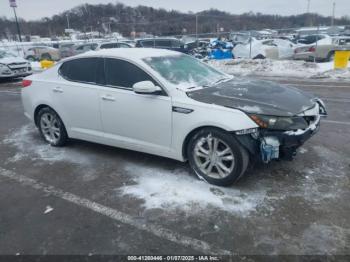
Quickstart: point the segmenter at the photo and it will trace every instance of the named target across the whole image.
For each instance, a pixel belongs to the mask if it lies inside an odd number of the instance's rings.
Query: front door
[[[149,75],[137,66],[127,61],[117,59],[105,58],[105,64],[106,86],[102,88],[100,92],[102,125],[107,138],[114,139],[128,144],[138,146],[141,150],[143,146],[151,150],[169,150],[171,143],[171,131],[172,115],[171,98],[164,93],[163,95],[149,95],[137,94],[133,92],[132,87],[135,83],[148,80],[158,84]]]

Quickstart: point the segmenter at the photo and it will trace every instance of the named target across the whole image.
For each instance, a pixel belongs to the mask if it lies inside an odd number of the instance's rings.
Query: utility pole
[[[196,44],[198,48],[198,15],[197,13],[195,18],[196,18],[195,24],[196,36]]]
[[[66,16],[67,22],[67,29],[70,29],[69,14],[67,12]]]
[[[196,40],[198,40],[198,15],[196,14],[195,31],[196,29]]]
[[[335,11],[336,3],[334,0],[333,5],[333,9],[332,16],[331,25],[334,26],[335,18]]]
[[[308,4],[307,2],[307,14],[311,13],[310,12],[310,1],[312,0],[307,0]]]
[[[17,5],[16,0],[9,0],[10,7],[14,8],[13,9],[16,23],[17,29],[19,40],[21,42],[22,42],[20,29],[18,21],[16,12],[15,8],[17,8]]]
[[[310,26],[314,25],[313,24],[312,19],[310,12],[310,10],[311,0],[307,0],[307,14],[310,21]]]

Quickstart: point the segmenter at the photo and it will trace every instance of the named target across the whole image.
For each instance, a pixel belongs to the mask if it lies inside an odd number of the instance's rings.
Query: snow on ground
[[[282,60],[260,59],[250,60],[252,59],[235,59],[233,60],[216,60],[209,61],[209,64],[231,75],[244,76],[249,75],[268,76],[287,77],[310,78],[324,78],[339,79],[350,80],[350,62],[348,68],[343,70],[333,70],[333,62],[319,63],[308,62],[292,60]]]
[[[125,186],[118,190],[119,193],[144,200],[143,206],[147,209],[159,208],[166,209],[180,209],[186,211],[196,212],[204,209],[210,207],[216,208],[243,216],[247,216],[250,212],[255,211],[258,206],[264,202],[266,195],[266,190],[257,188],[253,190],[243,190],[231,188],[216,187],[200,180],[195,178],[184,170],[178,170],[172,171],[162,168],[148,167],[143,165],[131,164],[124,170],[129,174],[134,177],[135,184]]]
[[[344,191],[343,187],[349,184],[347,173],[348,159],[337,152],[322,146],[314,146],[308,149],[300,148],[302,154],[314,154],[316,159],[319,158],[317,165],[306,167],[300,171],[300,163],[297,158],[293,163],[285,162],[278,164],[273,164],[264,171],[254,170],[258,173],[263,172],[266,179],[255,177],[256,181],[251,186],[237,186],[225,188],[211,185],[196,178],[189,170],[185,164],[181,167],[175,168],[167,167],[134,161],[125,161],[123,169],[125,174],[132,180],[122,186],[115,189],[117,196],[129,197],[141,200],[144,209],[161,209],[173,212],[181,210],[187,213],[199,213],[210,210],[220,210],[228,212],[236,216],[247,217],[257,212],[273,212],[277,202],[283,201],[288,197],[300,197],[316,207],[325,201],[336,201],[343,196]],[[0,143],[14,149],[13,154],[6,160],[9,164],[21,161],[35,161],[35,164],[74,164],[78,167],[81,167],[79,172],[81,179],[85,182],[100,178],[101,172],[99,165],[107,165],[111,160],[97,159],[95,155],[74,147],[57,148],[47,145],[40,137],[35,127],[29,124],[17,129],[12,130]],[[290,173],[294,169],[302,173],[300,178],[295,181],[292,186],[288,184],[280,190],[273,190],[271,180],[276,181],[275,176],[281,171],[284,178],[284,172]]]
[[[77,164],[89,165],[90,161],[89,158],[70,148],[63,148],[53,147],[41,140],[38,130],[32,125],[28,124],[18,129],[13,130],[2,142],[3,144],[12,146],[16,149],[16,153],[7,161],[12,162],[16,162],[25,159],[38,160],[42,160],[50,162],[55,162],[64,161]]]

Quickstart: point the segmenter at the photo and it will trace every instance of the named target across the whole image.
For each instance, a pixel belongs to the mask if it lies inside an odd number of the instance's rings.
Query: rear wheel
[[[33,56],[28,56],[27,55],[26,60],[34,62],[35,61],[36,61],[35,57]]]
[[[249,156],[247,152],[235,139],[231,134],[221,130],[213,128],[205,128],[200,131],[190,139],[187,150],[188,159],[191,167],[200,178],[203,179],[212,184],[220,186],[229,186],[238,180],[244,173],[248,165],[249,160]]]
[[[52,61],[52,58],[50,54],[46,53],[44,53],[43,55],[42,53],[41,60],[47,60]]]
[[[335,53],[334,52],[330,52],[327,57],[327,60],[331,62],[334,61],[335,55]]]
[[[38,113],[37,117],[37,121],[39,129],[40,132],[45,141],[49,143],[50,145],[60,147],[58,146],[63,146],[67,141],[68,140],[68,136],[64,125],[62,121],[56,112],[50,108],[46,107],[41,109]]]

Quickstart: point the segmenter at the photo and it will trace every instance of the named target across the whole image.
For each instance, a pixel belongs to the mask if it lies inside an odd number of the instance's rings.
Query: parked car
[[[250,162],[260,160],[266,163],[274,159],[292,158],[301,145],[318,131],[321,116],[326,115],[324,104],[320,99],[291,87],[261,80],[250,80],[234,78],[190,56],[173,51],[148,48],[118,49],[91,52],[70,58],[41,73],[23,79],[22,100],[26,116],[34,122],[45,141],[53,146],[63,146],[70,137],[144,152],[183,161],[187,160],[196,174],[210,183],[223,186],[229,185],[238,180],[244,173]]]
[[[299,44],[303,44],[308,45],[313,44],[322,39],[329,37],[328,35],[322,34],[316,34],[312,35],[308,35],[300,37],[301,38],[296,38],[296,43]]]
[[[25,59],[5,50],[0,49],[0,78],[11,78],[24,77],[29,75],[33,73],[32,72],[31,64],[27,61]]]
[[[299,47],[295,49],[294,59],[298,60],[313,61],[334,61],[335,51],[338,50],[350,50],[350,36],[342,36],[344,37],[325,38],[317,42],[317,45],[310,45]]]
[[[291,41],[287,40],[279,39],[275,39],[259,40],[253,37],[251,39],[251,45],[249,40],[243,44],[237,44],[233,49],[233,54],[235,58],[242,58],[263,59],[267,58],[274,59],[287,59],[292,58],[295,46]]]
[[[88,51],[94,50],[95,51],[103,49],[120,48],[130,48],[134,47],[130,44],[122,42],[102,42],[100,43],[88,43],[79,45],[75,47],[73,53],[76,54],[80,54],[84,53]]]
[[[186,45],[181,41],[175,38],[152,38],[150,39],[141,39],[136,41],[136,43],[135,47],[149,48],[153,48],[166,49],[180,52],[184,53],[188,53],[189,51]]]
[[[73,55],[74,55],[74,50],[75,44],[73,43],[63,43],[65,44],[60,44],[58,49],[59,49],[61,59],[62,58],[64,58],[69,57]]]
[[[87,51],[96,50],[96,49],[98,45],[97,43],[84,43],[86,44],[81,44],[77,45],[74,47],[72,49],[74,55],[81,54],[87,52]]]
[[[125,42],[100,42],[102,43],[98,43],[97,48],[96,46],[95,50],[107,49],[116,48],[130,48],[134,47],[130,44]]]
[[[60,53],[58,49],[46,46],[33,46],[35,47],[31,47],[25,51],[25,59],[29,60],[30,61],[34,61],[47,60],[56,61],[60,60]]]

